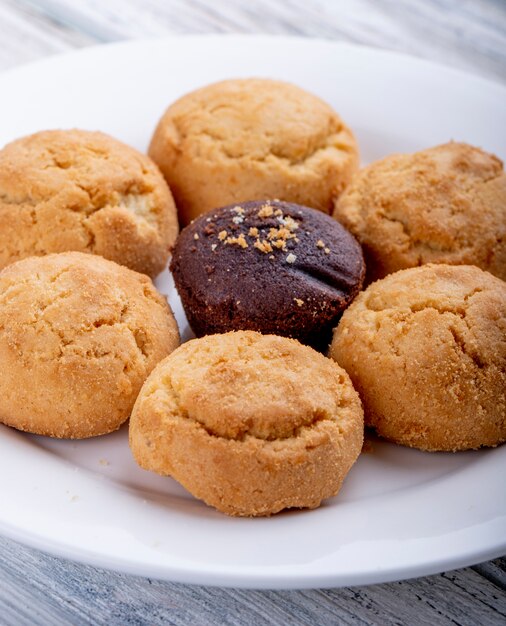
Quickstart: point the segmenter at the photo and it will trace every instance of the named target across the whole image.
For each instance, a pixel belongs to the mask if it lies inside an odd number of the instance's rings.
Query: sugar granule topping
[[[320,239],[321,240],[318,240],[316,244],[318,248],[324,248],[325,246],[324,242]]]
[[[195,239],[193,240],[198,240],[199,238],[199,236],[196,232],[193,237]]]
[[[244,221],[244,217],[241,215],[237,215],[233,217],[232,220],[233,223],[238,224],[242,223]]]
[[[325,254],[329,254],[330,252],[330,250],[327,246],[324,250]]]
[[[240,206],[236,206],[232,208],[232,211],[238,214],[238,215],[242,215],[244,213],[244,209]]]
[[[292,253],[291,253],[287,255],[286,260],[287,263],[292,264],[296,261],[296,255]]]
[[[212,244],[211,246],[211,250],[214,251],[216,249],[217,245],[218,244]]]

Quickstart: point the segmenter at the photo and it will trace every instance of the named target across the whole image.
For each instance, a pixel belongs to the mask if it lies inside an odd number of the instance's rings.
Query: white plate
[[[137,468],[129,453],[126,429],[105,437],[79,442],[55,441],[0,428],[0,531],[13,538],[58,555],[131,573],[192,583],[252,587],[293,588],[366,584],[429,574],[489,559],[506,552],[506,490],[504,486],[506,448],[456,454],[429,454],[377,442],[371,454],[363,454],[352,470],[340,495],[315,511],[284,513],[269,519],[229,519],[195,500],[177,484]],[[143,150],[164,107],[185,91],[218,79],[241,76],[267,76],[292,81],[322,96],[336,108],[356,132],[365,163],[395,151],[418,150],[453,138],[466,141],[505,157],[506,88],[472,76],[395,54],[328,42],[290,38],[193,36],[160,41],[125,43],[89,49],[17,69],[0,75],[0,144],[38,129],[76,127],[103,130]],[[172,285],[166,275],[157,281],[162,291],[168,294],[182,327],[186,325]]]

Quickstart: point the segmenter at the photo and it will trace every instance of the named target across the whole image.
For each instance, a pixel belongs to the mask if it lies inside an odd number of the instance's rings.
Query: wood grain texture
[[[96,39],[78,31],[73,31],[27,5],[15,0],[0,0],[0,70],[49,55],[96,43]]]
[[[26,29],[27,17],[43,26],[45,32],[37,45],[48,46],[48,39],[54,35],[57,45],[65,46],[74,37],[77,45],[84,45],[89,41],[102,42],[170,34],[216,32],[290,34],[322,37],[380,47],[405,52],[451,65],[489,77],[506,81],[506,2],[501,0],[319,0],[223,0],[212,2],[201,0],[106,0],[0,0],[0,7],[10,14],[9,40],[2,42],[3,54],[0,63],[5,67],[9,64],[5,51],[11,45],[17,50],[16,28]],[[29,47],[22,52],[25,59],[29,53]],[[42,50],[33,49],[35,59]],[[21,39],[26,44],[26,36]]]
[[[495,626],[506,622],[506,558],[462,570],[415,580],[367,587],[332,590],[286,591],[251,591],[179,585],[118,574],[54,558],[5,539],[0,539],[0,626],[45,625],[204,624],[215,625],[286,624],[317,625],[344,624],[419,625],[450,624]],[[167,34],[221,32],[291,34],[322,37],[397,50],[445,63],[497,80],[506,81],[506,0],[256,0],[216,0],[212,3],[201,0],[0,0],[0,70],[43,56],[91,44],[129,38],[159,36]]]
[[[166,623],[178,626],[202,624],[217,626],[228,624],[237,626],[290,624],[307,626],[354,625],[426,625],[447,624],[500,626],[506,618],[506,559],[498,560],[491,564],[500,574],[501,582],[492,583],[471,568],[425,578],[360,588],[295,591],[251,591],[182,585],[118,574],[50,557],[12,542],[0,538],[0,605],[3,611],[0,622],[8,626],[21,626],[35,624],[59,626],[89,624],[161,626]]]

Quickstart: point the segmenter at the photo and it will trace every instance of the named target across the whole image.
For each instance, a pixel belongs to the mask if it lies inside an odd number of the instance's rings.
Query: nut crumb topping
[[[193,240],[197,240],[199,239],[199,235],[196,233],[195,233],[193,238],[195,239]]]
[[[242,233],[235,237],[227,237],[224,243],[227,244],[240,246],[242,248],[248,248],[249,246],[243,234]]]
[[[327,246],[324,250],[325,254],[329,254],[330,252],[330,250]]]
[[[303,306],[304,302],[303,300],[298,298],[294,298],[294,300],[299,307]]]
[[[270,228],[268,235],[269,240],[277,239],[281,239],[285,241],[289,239],[295,238],[295,235],[289,231],[286,227],[281,227],[279,228]]]
[[[316,244],[318,248],[324,248],[325,246],[324,242],[320,239],[321,240],[318,240]]]
[[[233,225],[239,225],[246,221],[244,208],[240,206],[233,207],[230,211],[235,214],[231,218],[230,230],[224,229],[218,233],[218,240],[225,244],[236,245],[244,249],[248,248],[252,244],[254,248],[265,254],[270,254],[269,258],[275,261],[275,256],[271,253],[276,249],[288,253],[287,243],[290,239],[299,244],[299,240],[294,231],[299,228],[299,222],[288,215],[285,218],[282,209],[275,209],[269,202],[265,202],[257,213],[257,217],[264,218],[275,216],[279,226],[269,228],[268,233],[262,233],[263,228],[249,227],[248,232],[233,236],[237,229]],[[296,254],[289,253],[285,261],[289,263],[294,263],[296,259]],[[213,243],[210,249],[214,252],[218,245]],[[318,247],[324,246],[323,242],[319,241]],[[194,239],[199,239],[198,235],[194,235]],[[208,217],[206,221],[212,221]]]
[[[274,211],[273,207],[269,204],[264,204],[259,211],[258,210],[257,216],[261,218],[271,217],[273,215]]]
[[[272,242],[272,245],[281,250],[286,251],[286,241],[279,239]]]
[[[299,226],[298,222],[291,217],[290,216],[286,216],[283,220],[282,222],[285,227],[291,231],[296,230],[300,227]]]
[[[266,240],[265,239],[261,241],[261,240],[257,239],[254,243],[254,247],[266,254],[272,252],[272,247],[270,243]]]

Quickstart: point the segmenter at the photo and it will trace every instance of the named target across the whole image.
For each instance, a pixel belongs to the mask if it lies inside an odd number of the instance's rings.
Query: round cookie
[[[97,254],[138,271],[155,277],[165,266],[170,248],[178,233],[176,209],[169,189],[156,166],[149,158],[130,147],[102,133],[77,130],[55,130],[40,132],[12,142],[0,150],[0,269],[25,257],[72,250]]]
[[[376,279],[398,270],[431,262],[451,264],[474,264],[506,280],[506,175],[498,158],[475,147],[462,143],[452,142],[412,154],[392,155],[361,170],[335,205],[334,217],[351,230],[363,246],[369,278]]]
[[[197,498],[229,515],[248,516],[272,515],[286,508],[315,508],[325,499],[335,495],[360,452],[363,440],[363,413],[360,401],[346,373],[331,360],[293,340],[246,331],[239,331],[221,335],[213,335],[185,343],[157,366],[142,388],[132,413],[129,432],[130,444],[134,457],[141,467],[176,479]]]
[[[318,348],[326,349],[331,339],[331,333],[341,314],[360,290],[365,272],[361,248],[350,233],[329,216],[310,208],[279,201],[253,201],[222,208],[199,217],[181,232],[174,248],[170,267],[189,322],[197,336],[243,329],[292,337]]]
[[[455,266],[430,264],[395,273],[369,286],[344,314],[335,334],[329,353],[349,374],[364,404],[365,422],[382,436],[397,443],[430,451],[456,451],[498,445],[506,440],[506,283],[474,266]]]
[[[211,84],[184,96],[169,107],[157,125],[148,153],[159,166],[174,194],[181,222],[183,226],[199,215],[214,208],[255,198],[275,197],[331,213],[333,201],[349,183],[358,166],[358,148],[353,134],[331,107],[315,96],[291,84],[267,79],[237,79]]]
[[[84,438],[107,433],[117,429],[129,416],[138,393],[145,379],[157,363],[179,345],[178,330],[171,311],[164,298],[157,292],[149,278],[97,256],[74,252],[25,259],[9,266],[0,272],[0,422],[24,431],[61,438]]]

